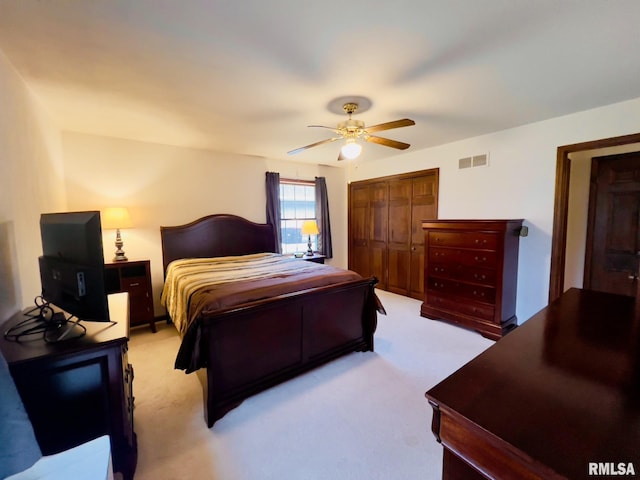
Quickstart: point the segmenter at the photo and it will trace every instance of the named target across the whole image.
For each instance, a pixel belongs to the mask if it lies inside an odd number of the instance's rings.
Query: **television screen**
[[[99,210],[82,212],[48,213],[41,215],[40,222],[43,256],[55,258],[71,263],[102,266],[104,263],[102,241],[101,219]]]
[[[104,277],[104,262],[101,224],[99,211],[48,213],[41,215],[40,226],[43,254],[39,259],[42,295],[45,300],[81,320],[98,321],[110,321]]]

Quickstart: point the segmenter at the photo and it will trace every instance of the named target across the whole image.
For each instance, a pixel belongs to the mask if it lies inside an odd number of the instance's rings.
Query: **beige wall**
[[[33,304],[33,300],[40,292],[40,284],[37,257],[42,254],[39,230],[39,216],[41,212],[66,209],[66,201],[60,135],[57,129],[8,62],[0,50],[0,146],[0,321],[25,306]]]
[[[159,227],[163,225],[177,225],[187,223],[203,216],[218,213],[232,213],[263,224],[266,220],[265,171],[278,171],[282,177],[313,180],[315,176],[326,176],[329,193],[335,257],[329,263],[342,267],[347,267],[347,234],[346,183],[343,169],[227,154],[89,135],[64,133],[63,138],[68,206],[70,210],[99,209],[110,206],[125,206],[129,208],[135,228],[122,231],[125,251],[129,259],[151,259],[156,314],[163,313],[159,303],[163,280]],[[105,260],[113,258],[115,231],[104,231]]]

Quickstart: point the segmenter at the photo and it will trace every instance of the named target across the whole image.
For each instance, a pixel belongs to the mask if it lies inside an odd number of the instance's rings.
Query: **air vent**
[[[488,154],[482,154],[480,155],[476,155],[471,157],[467,157],[459,159],[459,169],[465,169],[479,167],[484,167],[488,166]]]
[[[487,166],[488,164],[488,159],[486,154],[482,154],[482,155],[473,156],[472,161],[472,166],[474,167]]]
[[[459,169],[464,169],[473,167],[472,166],[472,157],[465,157],[467,158],[463,158],[459,159]]]

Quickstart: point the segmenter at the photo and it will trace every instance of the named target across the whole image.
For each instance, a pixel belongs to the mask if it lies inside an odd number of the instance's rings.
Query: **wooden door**
[[[437,219],[438,178],[438,173],[435,171],[425,175],[412,179],[411,214],[411,225],[409,282],[408,295],[414,298],[422,300],[424,296],[424,269],[425,261],[424,257],[425,253],[424,232],[422,228],[422,220]]]
[[[424,290],[424,234],[422,230],[422,220],[437,218],[438,169],[421,171],[355,182],[349,184],[349,268],[365,276],[375,275],[379,281],[378,288],[392,291],[396,293],[422,299]]]
[[[370,258],[369,251],[369,185],[351,185],[349,193],[349,269],[357,272],[366,277],[371,276]]]
[[[411,255],[410,251],[411,241],[411,211],[412,179],[407,179],[398,180],[389,183],[388,235],[388,290],[398,294],[407,295],[409,290],[409,276]]]
[[[640,152],[592,158],[590,202],[584,286],[589,289],[631,296],[635,296],[638,288],[638,262],[640,251],[639,221],[640,209]]]
[[[351,184],[349,192],[349,269],[356,271],[365,277],[376,276],[379,282],[377,287],[387,289],[387,278],[386,271],[387,253],[386,244],[387,240],[388,200],[388,188],[384,181],[371,184]]]
[[[369,267],[370,275],[376,276],[379,281],[379,288],[388,289],[387,264],[387,240],[388,218],[388,186],[387,182],[379,182],[370,185],[369,190],[369,235],[368,239],[369,253]]]

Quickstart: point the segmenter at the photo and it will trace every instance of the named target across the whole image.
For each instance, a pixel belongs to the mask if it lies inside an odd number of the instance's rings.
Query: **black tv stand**
[[[54,454],[105,434],[110,436],[114,472],[121,472],[125,480],[133,479],[137,460],[137,443],[133,425],[133,368],[127,359],[129,322],[128,293],[109,295],[110,317],[118,322],[81,322],[87,330],[85,335],[72,341],[46,342],[41,336],[24,342],[10,341],[5,338],[0,339],[0,346],[32,423],[41,451],[46,455]],[[24,320],[24,313],[20,312],[4,322],[1,328],[4,331]]]

